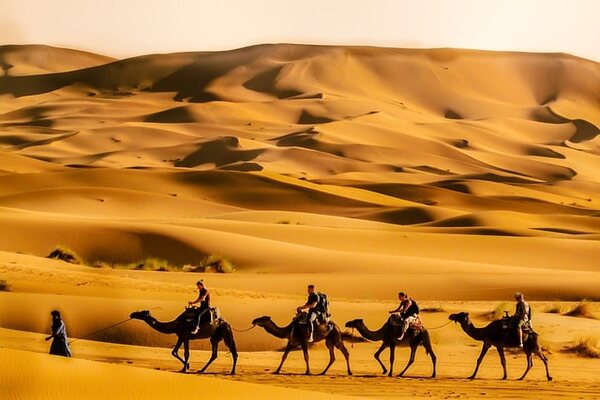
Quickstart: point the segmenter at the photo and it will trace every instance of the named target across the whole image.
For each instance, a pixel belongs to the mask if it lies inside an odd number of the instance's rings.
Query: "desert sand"
[[[0,295],[0,386],[4,398],[160,398],[192,396],[199,391],[227,398],[332,398],[332,394],[365,398],[502,398],[600,398],[600,360],[564,351],[579,339],[600,341],[600,321],[563,315],[585,298],[592,315],[600,317],[600,204],[600,64],[565,54],[510,53],[449,49],[418,50],[288,45],[260,45],[231,51],[149,55],[121,60],[74,50],[40,46],[1,46],[0,107],[0,278],[9,286]],[[306,283],[314,283],[331,298],[333,318],[339,325],[360,317],[373,329],[383,324],[401,289],[421,302],[424,322],[431,330],[438,359],[438,379],[430,381],[431,365],[422,349],[406,379],[384,378],[372,356],[379,344],[359,341],[350,348],[354,377],[346,377],[341,354],[327,377],[304,377],[301,353],[293,352],[281,376],[271,376],[285,343],[257,328],[236,335],[240,357],[237,376],[226,376],[232,359],[223,351],[206,376],[175,374],[181,365],[168,353],[176,338],[154,332],[141,321],[132,321],[73,344],[74,360],[46,356],[50,309],[61,309],[72,340],[126,319],[131,311],[149,309],[159,320],[172,320],[194,296],[194,282],[203,277],[224,317],[238,330],[247,329],[254,318],[265,314],[285,325],[305,298]],[[489,352],[476,382],[465,379],[472,371],[480,346],[453,324],[445,325],[451,312],[468,311],[478,326],[489,322],[486,312],[508,306],[516,289],[525,293],[533,305],[535,326],[549,355],[554,382],[547,383],[539,359],[525,382],[515,382],[525,365],[524,355],[508,353],[509,381],[502,381],[497,353]],[[226,274],[183,272],[209,255],[229,258],[236,270]],[[82,261],[77,265],[45,258],[57,246],[69,247]],[[168,272],[121,267],[150,258],[165,260]],[[208,342],[194,342],[191,369],[198,370],[208,357]],[[319,343],[311,349],[311,364],[316,372],[326,363],[326,348]],[[396,356],[396,371],[406,362],[409,350],[401,349]]]

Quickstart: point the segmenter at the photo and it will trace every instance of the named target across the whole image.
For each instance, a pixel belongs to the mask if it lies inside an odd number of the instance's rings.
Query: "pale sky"
[[[367,45],[398,47],[450,47],[501,50],[552,52],[564,52],[600,61],[600,0],[364,0],[360,1],[340,0],[211,0],[0,0],[0,44],[46,44],[92,51],[121,58],[143,54],[185,51],[224,50],[255,44],[288,42],[293,43]]]

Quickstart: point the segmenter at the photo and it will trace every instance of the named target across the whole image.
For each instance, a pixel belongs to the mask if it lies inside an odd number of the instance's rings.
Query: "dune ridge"
[[[600,236],[600,64],[564,54],[494,52],[451,49],[410,50],[406,49],[275,44],[218,52],[159,54],[116,60],[79,51],[39,46],[3,46],[0,55],[14,66],[0,77],[0,219],[5,228],[0,233],[0,250],[45,256],[55,245],[66,245],[83,255],[87,262],[135,262],[151,254],[178,265],[193,263],[210,253],[230,256],[240,272],[297,272],[359,270],[375,273],[410,270],[411,259],[424,271],[441,271],[437,263],[446,259],[450,269],[464,265],[498,266],[598,273],[593,263]],[[553,293],[564,293],[556,282],[546,288]],[[292,254],[311,261],[283,261]],[[360,251],[373,257],[355,257]]]

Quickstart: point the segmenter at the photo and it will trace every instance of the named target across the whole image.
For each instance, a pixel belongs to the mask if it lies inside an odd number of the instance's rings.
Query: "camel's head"
[[[359,324],[363,323],[363,320],[361,319],[357,319],[350,321],[346,322],[345,327],[350,328],[356,328]]]
[[[139,311],[133,312],[130,314],[130,318],[133,319],[138,319],[143,320],[147,319],[150,315],[150,311],[146,310],[142,310],[144,311]]]
[[[265,324],[271,321],[271,317],[269,316],[263,316],[253,320],[252,323],[253,325],[257,325],[262,327],[266,325]]]
[[[469,314],[466,312],[461,312],[459,313],[451,314],[449,317],[450,320],[455,322],[456,323],[461,323],[459,324],[465,323],[469,321]]]

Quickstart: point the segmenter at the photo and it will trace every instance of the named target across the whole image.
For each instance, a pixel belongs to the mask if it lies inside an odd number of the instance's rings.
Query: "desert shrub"
[[[47,258],[62,260],[63,261],[74,264],[81,264],[81,258],[72,250],[67,247],[63,246],[58,246],[48,254]]]
[[[168,271],[172,269],[167,260],[151,257],[134,263],[128,264],[125,269],[143,270],[150,271]]]
[[[576,306],[571,310],[567,312],[564,314],[565,316],[580,317],[585,318],[596,319],[596,318],[593,314],[590,309],[590,305],[586,301],[582,301]]]
[[[228,259],[224,257],[216,255],[211,255],[204,258],[200,264],[204,268],[204,272],[208,272],[229,273],[234,272],[235,268],[232,262]]]
[[[511,307],[510,303],[507,302],[503,302],[499,304],[493,310],[484,314],[484,317],[488,318],[490,320],[496,320],[500,319],[504,316],[504,312],[506,311],[510,311]]]
[[[6,280],[0,280],[0,291],[10,291],[10,286]]]
[[[564,348],[564,352],[574,353],[584,357],[593,358],[600,358],[600,349],[598,346],[598,338],[591,336],[583,336],[578,338],[572,343]]]
[[[433,306],[429,307],[425,307],[420,309],[421,312],[427,312],[434,313],[445,312],[445,310],[443,307],[439,306]]]
[[[555,304],[549,306],[544,309],[545,314],[546,313],[559,314],[562,312],[562,307],[559,303],[555,303]]]
[[[195,265],[187,264],[182,267],[182,271],[185,272],[205,272],[205,267],[202,265]]]
[[[157,271],[171,271],[177,268],[171,265],[167,260],[151,257],[140,261],[132,263],[126,264],[110,263],[102,261],[96,261],[91,265],[96,268],[102,268],[125,269],[134,270]]]

